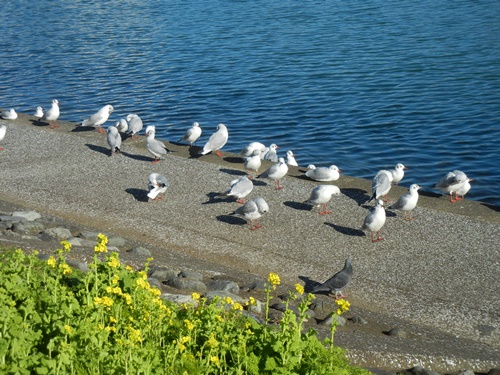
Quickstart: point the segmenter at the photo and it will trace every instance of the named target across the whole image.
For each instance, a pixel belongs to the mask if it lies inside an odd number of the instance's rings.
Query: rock
[[[218,290],[228,291],[229,292],[235,294],[239,294],[240,290],[239,286],[235,282],[224,280],[211,280],[207,285],[208,289],[213,291]]]
[[[365,319],[358,315],[354,315],[350,320],[354,323],[358,324],[362,324],[363,325],[368,324],[368,320],[367,322]]]
[[[168,285],[177,289],[187,290],[200,293],[204,293],[208,290],[206,286],[203,282],[195,280],[180,277],[176,277],[176,278],[169,279],[166,283]]]
[[[72,268],[80,270],[84,272],[88,272],[88,264],[85,262],[81,262],[74,260],[68,260],[67,258],[66,263]]]
[[[323,325],[330,326],[333,324],[333,319],[334,319],[333,315],[329,315],[328,317],[318,323],[319,325]],[[346,320],[345,318],[341,316],[338,316],[336,317],[337,321],[337,326],[343,326],[346,324]]]
[[[209,302],[213,300],[215,297],[219,297],[221,300],[228,297],[232,299],[233,301],[242,304],[240,305],[244,305],[246,301],[245,299],[239,296],[234,294],[227,291],[211,291],[205,294],[205,296]]]
[[[81,232],[79,236],[81,238],[88,240],[93,240],[94,242],[94,244],[97,240],[97,237],[99,233],[100,232]]]
[[[66,240],[72,237],[72,236],[71,232],[67,229],[62,227],[59,227],[55,228],[49,228],[44,231],[44,233],[45,233],[60,240]]]
[[[371,368],[366,369],[369,370],[372,374],[377,375],[396,375],[396,373],[387,371],[386,370]]]
[[[155,287],[161,291],[162,289],[162,285],[160,281],[154,278],[149,277],[147,280],[149,282],[150,286]]]
[[[12,211],[12,216],[17,216],[25,218],[28,221],[33,221],[41,218],[41,216],[38,212],[34,211],[14,211],[13,213]]]
[[[87,248],[94,248],[96,245],[96,241],[94,240],[85,239],[77,237],[80,243],[80,246]]]
[[[128,253],[132,254],[145,256],[150,257],[151,255],[151,251],[143,247],[138,246],[127,251]]]
[[[490,371],[486,374],[489,375],[500,375],[500,368],[492,368],[494,369],[490,369]]]
[[[115,246],[107,246],[108,253],[109,252],[115,252],[119,253],[120,252],[119,248],[118,248]]]
[[[411,369],[408,371],[412,374],[417,375],[440,375],[440,374],[431,370],[429,370],[425,369],[420,366],[416,366]]]
[[[109,237],[107,246],[113,246],[118,248],[123,247],[125,246],[126,242],[126,240],[125,239],[121,237],[116,236],[114,237]]]
[[[266,286],[266,281],[264,280],[254,280],[245,285],[241,287],[241,290],[250,291],[264,291],[264,290]]]
[[[198,281],[202,281],[203,280],[203,276],[201,273],[192,271],[185,270],[180,272],[179,277],[185,278]]]
[[[10,225],[15,224],[13,223],[18,223],[23,222],[28,220],[24,217],[18,216],[0,215],[0,222],[10,223]]]
[[[169,280],[177,277],[178,273],[174,270],[162,267],[155,267],[150,269],[148,277],[156,278],[156,279],[163,283],[165,283]]]
[[[311,305],[312,310],[314,310],[317,315],[324,316],[330,314],[332,313],[330,312],[336,311],[338,307],[335,302],[332,298],[326,296],[318,295]]]
[[[248,304],[247,307],[247,311],[250,313],[262,314],[263,313],[265,309],[265,305],[262,301],[255,299],[255,304]],[[249,303],[249,300],[245,302],[245,305],[248,301]]]
[[[183,304],[198,306],[198,301],[192,299],[191,295],[174,294],[164,293],[160,296],[161,299],[175,303],[180,305]]]
[[[19,234],[26,235],[37,235],[44,231],[45,227],[42,222],[38,221],[25,221],[25,222],[13,224],[12,228],[12,232],[13,231]]]
[[[49,234],[45,231],[41,233],[37,236],[40,240],[41,240],[45,242],[57,241],[57,239],[53,236]]]
[[[457,374],[458,375],[475,375],[474,371],[473,371],[469,369],[465,370]]]
[[[402,338],[406,338],[408,337],[408,333],[405,331],[399,328],[394,328],[389,331],[382,332],[385,334],[389,336],[392,336]]]
[[[81,240],[79,238],[75,237],[72,237],[66,240],[73,246],[82,246]]]
[[[259,324],[263,325],[266,324],[265,319],[258,315],[247,311],[244,311],[243,314],[250,318],[254,320]]]

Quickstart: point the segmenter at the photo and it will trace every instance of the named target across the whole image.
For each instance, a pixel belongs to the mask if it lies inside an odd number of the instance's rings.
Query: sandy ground
[[[145,148],[145,138],[124,141],[121,155],[110,157],[105,135],[65,122],[56,131],[22,113],[16,121],[0,121],[9,126],[6,137],[0,144],[6,149],[0,152],[0,200],[156,246],[153,256],[158,264],[177,262],[188,268],[190,262],[214,269],[218,266],[235,273],[266,277],[269,272],[277,272],[285,283],[302,283],[306,280],[323,282],[342,267],[345,259],[350,256],[354,270],[354,279],[346,291],[353,306],[363,310],[367,317],[380,317],[434,332],[425,336],[439,338],[427,341],[429,352],[417,345],[416,339],[399,343],[399,353],[382,339],[350,336],[344,340],[358,363],[364,364],[363,356],[378,358],[385,368],[410,366],[417,361],[452,368],[456,365],[483,370],[500,365],[500,277],[500,208],[466,200],[451,205],[447,197],[428,193],[420,196],[414,222],[403,221],[400,212],[387,211],[387,221],[382,231],[385,241],[374,243],[359,229],[373,204],[367,202],[372,182],[343,175],[335,183],[344,193],[331,201],[332,215],[319,215],[305,202],[316,182],[302,178],[304,167],[292,167],[283,182],[286,188],[277,192],[271,182],[258,179],[249,198],[260,196],[269,202],[270,212],[262,219],[263,229],[250,231],[243,220],[230,215],[240,204],[233,201],[213,198],[214,194],[226,190],[232,180],[244,174],[242,160],[233,154],[198,156],[196,150],[177,143],[166,143],[174,151],[158,164],[151,163],[152,157]],[[164,202],[148,202],[146,198],[147,176],[153,172],[164,174],[171,183]],[[408,189],[402,186],[391,189],[389,200],[394,201]]]

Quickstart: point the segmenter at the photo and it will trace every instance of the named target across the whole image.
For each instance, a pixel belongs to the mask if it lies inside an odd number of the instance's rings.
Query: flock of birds
[[[299,166],[291,149],[286,154],[286,159],[278,156],[278,145],[272,144],[268,147],[259,142],[251,142],[242,149],[240,153],[244,160],[243,165],[248,174],[232,181],[228,190],[220,195],[236,198],[242,205],[233,213],[247,221],[251,230],[262,228],[258,221],[263,214],[269,211],[269,207],[263,198],[258,197],[246,202],[245,199],[253,189],[252,179],[257,178],[269,179],[274,182],[276,190],[281,190],[283,186],[281,182],[288,172],[288,166]],[[370,201],[375,200],[375,208],[365,217],[361,230],[370,230],[372,243],[384,240],[380,233],[386,219],[383,196],[388,203],[387,195],[394,183],[396,186],[403,178],[407,167],[399,163],[391,170],[380,170],[372,180],[372,195]],[[121,152],[122,141],[128,137],[135,139],[143,129],[143,122],[137,114],[130,114],[116,122],[114,126],[109,126],[106,132],[102,127],[114,110],[113,106],[108,104],[89,117],[83,120],[79,126],[96,128],[101,133],[106,133],[111,156]],[[463,172],[456,170],[446,174],[434,187],[450,195],[450,202],[461,200],[470,189],[472,180]],[[333,196],[338,196],[342,193],[336,185],[322,184],[313,188],[306,202],[319,209],[319,215],[330,214],[326,206]],[[199,153],[203,155],[214,153],[222,157],[221,150],[229,140],[228,128],[223,124],[219,124]],[[417,205],[420,186],[412,183],[407,194],[403,195],[388,208],[404,211],[404,220],[414,220],[411,214]],[[318,182],[338,181],[341,171],[335,164],[328,167],[316,167],[312,164],[307,167],[305,177]],[[155,139],[155,126],[151,125],[145,128],[147,150],[154,156],[153,163],[157,163],[170,152],[163,142]],[[169,185],[166,177],[157,173],[152,173],[148,178],[148,197],[153,200],[162,199]],[[40,121],[48,122],[51,129],[58,128],[57,121],[60,115],[59,101],[55,98],[46,112],[39,106],[34,115]],[[192,147],[201,136],[202,130],[198,122],[194,122],[179,141],[185,141]],[[3,119],[14,120],[19,116],[13,108],[0,114]],[[274,163],[266,170],[259,174],[263,159]],[[7,129],[6,125],[0,125],[0,142],[5,137]]]

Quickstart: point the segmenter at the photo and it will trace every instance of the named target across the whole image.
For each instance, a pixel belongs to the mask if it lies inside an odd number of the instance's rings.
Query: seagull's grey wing
[[[170,152],[162,142],[158,140],[154,139],[148,139],[147,142],[147,146],[153,154],[154,153],[162,155],[166,154]]]
[[[261,213],[265,213],[269,211],[269,207],[266,201],[261,197],[257,197],[253,199],[253,201],[257,206],[259,212]]]
[[[245,216],[253,213],[258,212],[258,208],[257,204],[253,201],[248,201],[242,206],[238,208],[235,212],[235,214],[241,216]]]
[[[239,181],[235,184],[233,184],[228,195],[233,196],[233,195],[238,196],[243,195],[247,195],[251,192],[253,188],[253,184],[251,180],[247,179],[244,179]]]
[[[118,131],[117,130],[115,131],[108,131],[107,140],[108,140],[108,144],[112,149],[116,148],[120,148],[121,144],[121,137]]]
[[[400,209],[404,207],[409,201],[411,199],[411,195],[408,193],[406,193],[399,198],[396,203],[395,203],[389,208],[396,209]]]
[[[270,166],[266,171],[262,173],[259,177],[264,178],[273,178],[274,175],[278,172],[279,168],[277,164],[273,164],[275,165]]]
[[[319,167],[319,168],[309,170],[306,172],[306,176],[314,180],[322,180],[326,179],[331,178],[331,171],[327,168],[323,167]]]
[[[441,189],[446,189],[452,185],[455,181],[456,180],[456,176],[455,173],[451,172],[449,172],[436,184],[436,188]]]
[[[372,193],[377,196],[381,195],[378,193],[388,190],[391,186],[391,182],[387,174],[385,173],[380,173],[379,171],[372,181]]]
[[[165,176],[161,175],[158,175],[156,178],[156,180],[157,184],[163,187],[168,187],[169,185],[169,184]]]
[[[224,146],[227,141],[227,135],[220,131],[217,131],[210,137],[207,143],[204,148],[204,149],[211,150],[216,150]]]
[[[306,202],[314,204],[316,204],[316,201],[320,198],[321,194],[319,187],[316,187],[312,189],[309,199]]]
[[[374,222],[376,218],[375,210],[373,210],[365,217],[362,229],[369,229],[369,228]]]

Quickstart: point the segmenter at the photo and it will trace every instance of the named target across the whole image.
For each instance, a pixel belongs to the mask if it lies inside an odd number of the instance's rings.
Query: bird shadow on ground
[[[148,190],[142,189],[133,188],[129,188],[125,190],[128,194],[131,194],[137,201],[142,202],[148,202],[149,200],[148,196],[146,195],[150,192]]]
[[[122,142],[132,137],[131,136],[131,135],[126,133],[120,132],[119,132]]]
[[[282,203],[284,204],[284,205],[293,209],[304,211],[311,211],[311,205],[306,203],[289,201],[286,201]]]
[[[313,181],[315,181],[311,179],[303,174],[301,175],[295,175],[291,176],[291,177],[299,179],[300,180]]]
[[[223,157],[223,160],[229,163],[234,163],[242,164],[244,161],[244,159],[240,157],[235,157],[229,156],[231,157]]]
[[[307,293],[311,292],[316,286],[321,285],[321,283],[314,280],[306,276],[298,276],[299,279],[304,282],[304,291]]]
[[[204,204],[210,204],[223,203],[234,202],[234,198],[221,195],[224,193],[216,192],[211,192],[207,194],[206,194],[208,198],[208,201],[201,203]]]
[[[342,226],[327,222],[323,223],[329,226],[339,233],[351,236],[359,236],[357,237],[365,236],[365,233],[361,230],[348,227]]]
[[[215,218],[218,220],[218,221],[233,225],[243,225],[247,224],[246,220],[230,215],[220,215]]]
[[[345,189],[341,189],[341,193],[349,198],[353,200],[360,206],[363,204],[367,203],[370,198],[365,194],[367,193],[365,190],[356,188],[343,188]]]
[[[204,155],[199,154],[201,153],[199,152],[202,151],[202,148],[197,146],[191,146],[193,147],[189,147],[188,151],[189,151],[190,158],[199,158]]]
[[[247,173],[243,171],[239,170],[230,169],[224,168],[220,168],[219,171],[230,175],[241,176],[247,175]]]
[[[38,120],[28,120],[35,126],[48,126],[50,125],[46,122]]]
[[[437,193],[429,191],[421,190],[418,191],[419,195],[424,196],[436,198],[439,198],[443,196],[442,194]]]
[[[100,146],[86,143],[85,145],[90,149],[93,151],[95,151],[103,154],[107,156],[110,156],[110,149]]]
[[[86,132],[95,131],[96,129],[95,127],[91,126],[77,126],[70,131],[72,132]]]
[[[132,159],[140,161],[144,161],[153,162],[155,159],[151,157],[146,156],[137,154],[132,154],[125,152],[122,151],[121,154]]]

